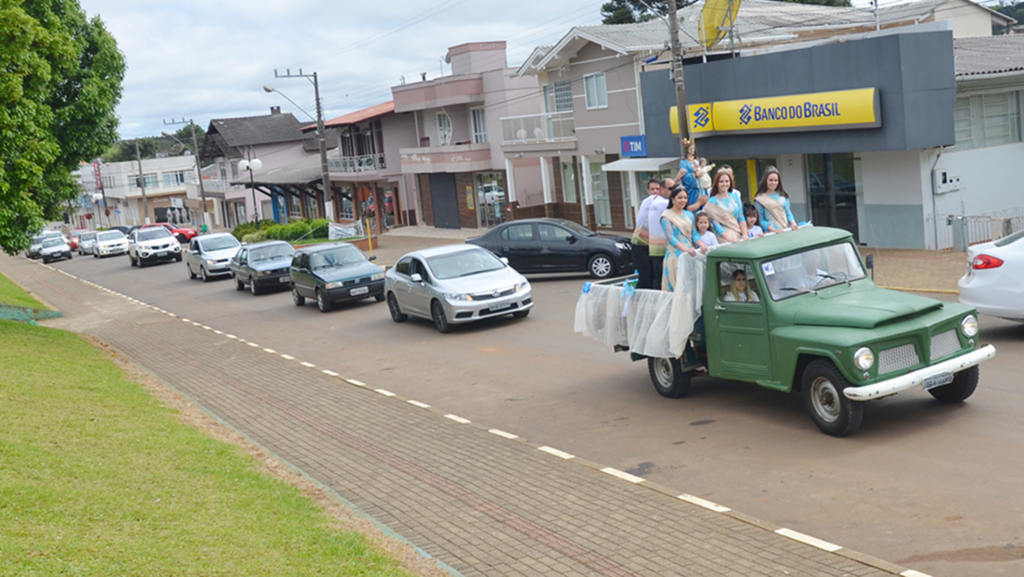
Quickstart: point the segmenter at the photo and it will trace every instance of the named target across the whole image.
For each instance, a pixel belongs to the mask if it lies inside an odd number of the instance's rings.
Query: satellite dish
[[[701,12],[701,24],[699,28],[700,42],[705,48],[709,48],[725,37],[732,27],[741,4],[741,0],[706,0]]]

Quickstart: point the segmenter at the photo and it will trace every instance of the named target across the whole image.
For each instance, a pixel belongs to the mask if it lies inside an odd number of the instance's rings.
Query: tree
[[[642,22],[648,21],[668,13],[669,5],[668,0],[610,0],[601,6],[602,24],[620,24]],[[680,0],[677,4],[681,7],[691,4],[694,0]]]
[[[30,234],[41,228],[46,220],[58,220],[67,201],[77,198],[79,189],[71,174],[81,162],[98,157],[117,137],[117,120],[114,110],[121,97],[125,65],[123,55],[99,18],[88,19],[76,0],[0,0],[0,106],[0,247],[12,254],[27,248]]]

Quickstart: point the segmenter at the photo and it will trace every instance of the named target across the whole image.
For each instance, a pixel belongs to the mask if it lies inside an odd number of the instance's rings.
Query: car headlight
[[[445,294],[445,298],[449,300],[462,301],[472,301],[474,300],[472,296],[468,294],[456,293],[448,293],[450,294]]]
[[[865,371],[871,368],[876,360],[873,351],[867,347],[861,347],[854,352],[854,359],[855,365],[860,369]]]
[[[631,250],[631,248],[630,243],[622,242],[617,242],[616,244],[618,248],[622,250],[627,251]]]
[[[962,319],[960,327],[963,334],[969,338],[977,335],[979,331],[978,320],[974,315],[967,315]]]
[[[527,281],[523,281],[519,283],[515,286],[515,291],[518,292],[524,291],[529,288],[529,284]]]
[[[336,281],[338,282],[334,282],[326,283],[325,288],[329,289],[333,289],[342,287],[344,283],[344,281]]]
[[[257,271],[255,272],[255,276],[260,277],[264,277],[269,275],[274,271],[268,270],[264,270],[262,271]]]
[[[216,261],[211,259],[206,259],[206,264],[211,265],[215,265],[216,263]]]
[[[379,280],[383,280],[385,276],[383,272],[379,272],[381,273],[376,273],[371,276],[371,280],[375,281]]]

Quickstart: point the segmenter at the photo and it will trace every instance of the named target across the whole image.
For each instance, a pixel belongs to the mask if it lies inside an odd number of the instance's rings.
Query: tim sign
[[[643,134],[638,136],[625,136],[620,138],[621,142],[621,146],[620,148],[622,157],[647,157],[646,146],[646,138]]]

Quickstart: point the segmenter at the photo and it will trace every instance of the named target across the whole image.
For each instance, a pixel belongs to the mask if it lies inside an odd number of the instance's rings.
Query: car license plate
[[[286,283],[290,281],[290,277],[286,276],[285,277],[281,277],[279,280],[280,283]]]
[[[359,288],[355,288],[350,291],[350,295],[360,295],[368,293],[369,288],[367,287],[357,287]]]
[[[941,373],[928,378],[923,383],[923,387],[925,391],[949,384],[953,381],[953,374],[949,372]]]
[[[157,257],[164,257],[167,255],[167,251],[161,251],[157,253]]]
[[[500,303],[492,303],[487,307],[491,311],[500,310],[508,307],[510,303],[504,302]]]

